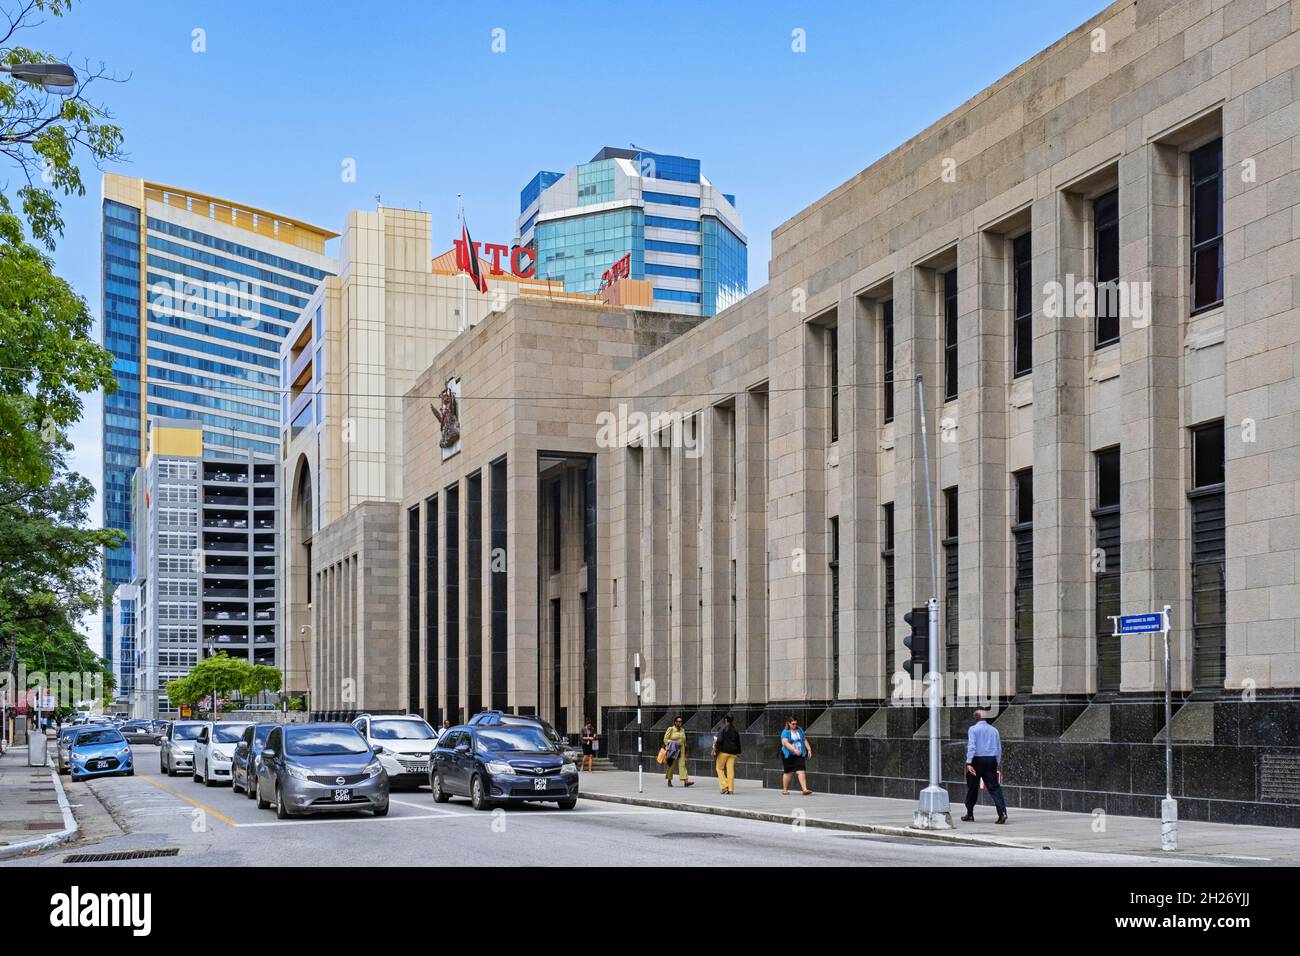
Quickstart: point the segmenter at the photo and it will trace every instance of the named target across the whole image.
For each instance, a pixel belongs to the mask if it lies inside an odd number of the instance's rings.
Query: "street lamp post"
[[[69,95],[75,88],[78,77],[74,69],[66,64],[19,63],[10,65],[0,64],[0,72],[7,73],[22,81],[60,95]]]

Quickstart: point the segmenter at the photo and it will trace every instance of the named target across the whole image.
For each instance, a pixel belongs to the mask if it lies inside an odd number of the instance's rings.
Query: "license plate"
[[[544,779],[534,779],[533,784],[534,791],[545,791],[547,788],[547,781]]]
[[[92,769],[101,769],[106,768],[108,764],[107,760],[96,760],[91,762]]]
[[[333,790],[333,802],[340,803],[350,803],[352,798],[352,791],[347,788]]]

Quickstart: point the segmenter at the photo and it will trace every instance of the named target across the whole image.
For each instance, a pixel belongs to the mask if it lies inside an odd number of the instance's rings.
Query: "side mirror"
[[[470,749],[470,745],[467,743],[460,743],[455,748],[456,752],[461,753],[467,753]]]
[[[383,754],[385,751],[383,746],[379,745],[374,745],[372,748],[373,754],[378,755]]]
[[[263,760],[274,760],[276,756],[276,752],[272,749],[267,748],[262,750],[259,755]]]

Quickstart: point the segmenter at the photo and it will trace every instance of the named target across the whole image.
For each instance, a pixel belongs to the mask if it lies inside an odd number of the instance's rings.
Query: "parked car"
[[[378,757],[388,776],[390,787],[407,786],[417,788],[428,780],[430,754],[437,742],[437,733],[423,718],[416,715],[364,715],[353,721],[353,725],[364,738]]]
[[[368,809],[376,816],[385,816],[389,809],[389,783],[383,767],[359,732],[348,723],[281,724],[270,732],[256,769],[255,799],[260,810],[275,804],[278,819],[302,814]]]
[[[570,744],[567,738],[561,735],[544,719],[536,716],[512,714],[497,710],[486,710],[474,715],[469,721],[469,725],[486,725],[531,726],[540,728],[545,735],[562,754],[566,761],[577,763],[581,757],[580,749]]]
[[[134,775],[133,755],[125,738],[116,728],[105,727],[99,728],[82,729],[72,737],[69,753],[70,774],[73,782],[78,782],[89,777],[121,774],[129,776]]]
[[[274,723],[260,723],[246,726],[232,755],[231,772],[232,790],[236,792],[243,791],[250,800],[254,797],[256,786],[256,766],[271,731],[278,725]]]
[[[156,744],[160,742],[161,736],[155,722],[147,720],[131,720],[123,724],[119,729],[130,744]]]
[[[430,788],[436,802],[445,803],[454,795],[468,796],[475,810],[488,810],[497,804],[537,801],[554,801],[565,811],[576,806],[579,790],[577,764],[567,759],[541,729],[535,725],[493,724],[481,723],[449,728],[440,737],[431,757]]]
[[[231,779],[233,752],[245,728],[251,726],[248,722],[223,722],[207,722],[194,742],[192,763],[194,782],[202,782],[208,787]]]
[[[160,746],[160,772],[168,776],[174,776],[184,772],[193,772],[193,749],[195,740],[205,725],[203,721],[175,721],[169,726]]]
[[[70,753],[72,741],[76,734],[86,728],[84,722],[80,724],[65,725],[59,732],[56,744],[56,767],[59,773],[67,773],[70,769]]]

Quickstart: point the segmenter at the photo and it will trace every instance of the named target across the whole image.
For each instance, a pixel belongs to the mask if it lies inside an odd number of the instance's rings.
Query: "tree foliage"
[[[84,393],[116,388],[111,357],[91,336],[93,322],[85,301],[53,271],[53,262],[27,238],[51,248],[63,229],[58,196],[85,194],[79,161],[86,156],[96,165],[121,156],[121,132],[104,109],[87,99],[86,87],[106,73],[83,66],[71,94],[63,98],[0,72],[0,167],[6,160],[24,183],[13,193],[0,175],[0,668],[19,656],[30,669],[82,671],[104,666],[90,651],[76,624],[103,601],[97,570],[102,549],[120,544],[121,534],[91,527],[88,512],[94,490],[86,479],[66,469],[67,430],[82,417]],[[61,58],[18,42],[47,15],[63,16],[72,8],[71,0],[0,0],[0,64],[57,63]]]
[[[195,705],[212,698],[213,703],[230,697],[234,691],[249,697],[265,691],[278,691],[283,683],[279,668],[263,665],[253,665],[242,659],[233,658],[223,652],[201,660],[185,677],[169,682],[166,689],[169,702],[174,705]]]
[[[77,160],[78,154],[87,154],[97,167],[105,161],[123,159],[121,131],[105,108],[88,97],[87,89],[98,80],[114,80],[101,65],[93,69],[87,60],[78,68],[76,85],[65,97],[0,73],[0,152],[25,179],[12,199],[6,191],[0,194],[0,208],[13,212],[16,198],[34,238],[51,249],[63,231],[58,195],[85,195],[85,186]],[[62,58],[17,42],[40,25],[44,14],[60,18],[70,12],[73,0],[22,0],[0,4],[0,17],[8,24],[0,23],[0,63],[11,66],[21,63],[59,63]]]

